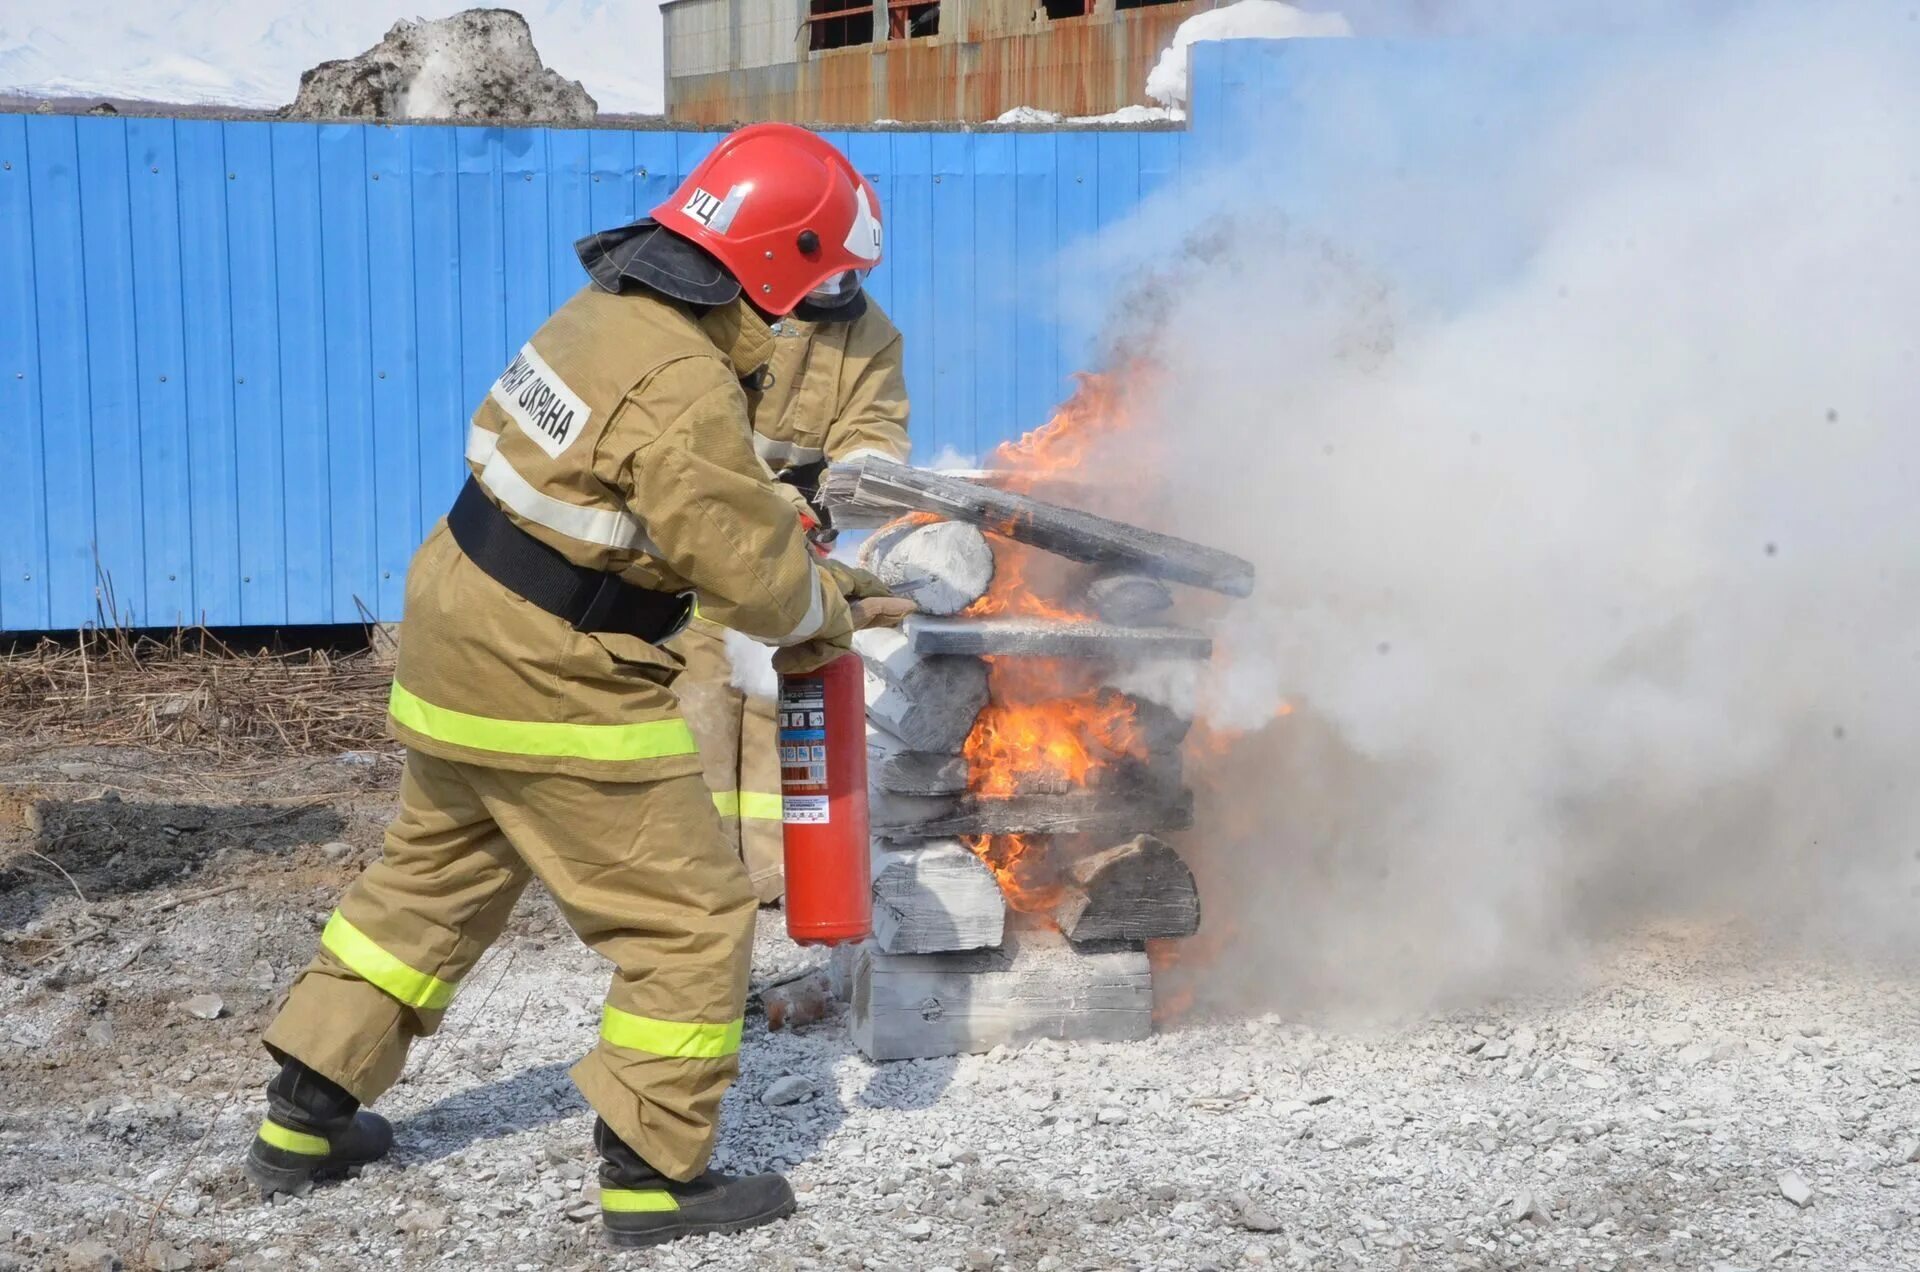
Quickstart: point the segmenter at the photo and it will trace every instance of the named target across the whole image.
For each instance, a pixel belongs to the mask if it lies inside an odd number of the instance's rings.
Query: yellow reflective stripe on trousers
[[[336,909],[323,931],[322,945],[348,968],[390,996],[414,1008],[441,1009],[449,1004],[456,991],[455,984],[416,970],[384,949],[347,920]]]
[[[749,819],[783,821],[783,803],[781,795],[749,791],[735,791],[713,792],[712,799],[717,812],[722,817],[741,816]]]
[[[750,791],[741,791],[738,802],[740,814],[743,818],[779,821],[783,821],[783,803],[781,795]]]
[[[603,1211],[619,1213],[649,1213],[678,1211],[679,1207],[676,1199],[669,1192],[659,1189],[636,1190],[622,1189],[611,1189],[602,1187],[601,1202]]]
[[[601,1039],[612,1045],[664,1057],[681,1058],[717,1058],[736,1054],[740,1049],[743,1021],[739,1019],[723,1024],[666,1021],[632,1014],[608,1005],[603,1008]]]
[[[296,1131],[266,1119],[259,1130],[259,1138],[271,1146],[302,1155],[313,1156],[326,1156],[330,1151],[329,1142],[323,1137]]]
[[[622,724],[604,725],[494,719],[436,706],[414,695],[395,681],[390,692],[389,712],[395,723],[430,738],[453,745],[512,755],[564,757],[608,761],[640,760],[697,754],[697,745],[685,720],[677,718]]]

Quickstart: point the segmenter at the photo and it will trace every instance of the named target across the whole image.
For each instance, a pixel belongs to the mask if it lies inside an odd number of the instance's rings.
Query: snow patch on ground
[[[1234,5],[1199,13],[1183,22],[1149,75],[1145,87],[1146,95],[1169,109],[1184,111],[1189,101],[1189,47],[1196,42],[1237,39],[1342,38],[1353,34],[1350,25],[1341,14],[1308,12],[1277,0],[1242,0]]]
[[[470,6],[450,0],[331,0],[323,5],[294,0],[157,0],[132,8],[122,0],[73,0],[65,5],[0,5],[0,91],[52,97],[108,97],[256,109],[280,107],[294,100],[302,73],[323,61],[354,56],[375,45],[398,18],[443,18]],[[606,112],[656,114],[663,109],[662,35],[656,0],[616,5],[600,0],[533,0],[518,7],[532,28],[536,47],[547,65],[569,79],[579,79]]]

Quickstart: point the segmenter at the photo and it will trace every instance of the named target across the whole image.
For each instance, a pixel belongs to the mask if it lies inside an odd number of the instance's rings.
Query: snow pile
[[[0,4],[0,92],[52,97],[103,97],[255,109],[273,109],[293,101],[303,72],[326,60],[346,57],[374,45],[399,17],[444,18],[468,7],[459,0],[329,0],[325,5],[299,0],[145,0],[135,9],[122,0],[71,0],[59,5]],[[580,80],[606,112],[656,114],[663,109],[662,35],[655,0],[616,5],[600,0],[530,0],[521,7],[547,65],[566,78]]]
[[[568,80],[543,65],[524,17],[508,9],[472,9],[442,20],[397,22],[382,41],[358,56],[325,62],[303,75],[291,115],[312,118],[476,118],[504,121],[551,122],[589,122],[595,118],[598,106],[578,81]]]
[[[1276,0],[1243,0],[1230,6],[1199,13],[1183,22],[1149,75],[1145,87],[1146,95],[1169,109],[1184,112],[1189,100],[1189,46],[1198,42],[1237,39],[1279,39],[1351,36],[1352,31],[1346,19],[1338,13],[1312,13]]]
[[[1057,112],[1029,106],[1019,106],[1002,113],[994,122],[1001,125],[1054,126],[1140,125],[1179,119],[1183,114],[1165,108],[1129,105],[1107,114],[1087,116],[1066,116]]]

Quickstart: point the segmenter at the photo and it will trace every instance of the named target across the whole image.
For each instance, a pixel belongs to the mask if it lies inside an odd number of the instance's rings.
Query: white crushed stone
[[[1,976],[0,1235],[0,1268],[58,1267],[76,1245],[132,1261],[162,1196],[154,1233],[168,1262],[230,1254],[234,1268],[504,1267],[702,1269],[1372,1268],[1907,1269],[1920,1266],[1920,1025],[1912,982],[1873,971],[1769,959],[1747,948],[1665,936],[1627,945],[1581,991],[1358,1033],[1269,1017],[1187,1024],[1140,1043],[999,1048],[991,1055],[873,1065],[852,1051],[842,1021],[772,1034],[753,1016],[715,1165],[787,1171],[801,1198],[799,1214],[771,1231],[689,1241],[643,1255],[613,1254],[599,1241],[590,1114],[565,1072],[592,1039],[607,976],[542,899],[532,902],[469,979],[440,1036],[418,1046],[405,1079],[378,1107],[396,1122],[397,1152],[362,1175],[267,1208],[247,1191],[238,1170],[270,1068],[253,1041],[277,991],[308,951],[338,882],[301,875],[278,900],[237,894],[185,908],[163,939],[111,987],[51,987],[36,973]],[[767,984],[823,958],[789,944],[769,911],[756,947],[754,983]],[[232,1014],[211,1023],[184,1017],[177,1004],[210,984]],[[764,1098],[800,1082],[815,1094],[787,1105]],[[119,1044],[103,1048],[86,1030],[114,1019]],[[104,945],[86,957],[110,967],[126,946]]]

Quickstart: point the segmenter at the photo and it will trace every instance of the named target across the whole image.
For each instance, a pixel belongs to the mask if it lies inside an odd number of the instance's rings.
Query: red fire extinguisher
[[[782,782],[786,920],[790,936],[799,944],[835,945],[866,939],[873,929],[863,665],[858,655],[848,654],[808,674],[781,676],[778,703],[778,740]]]

